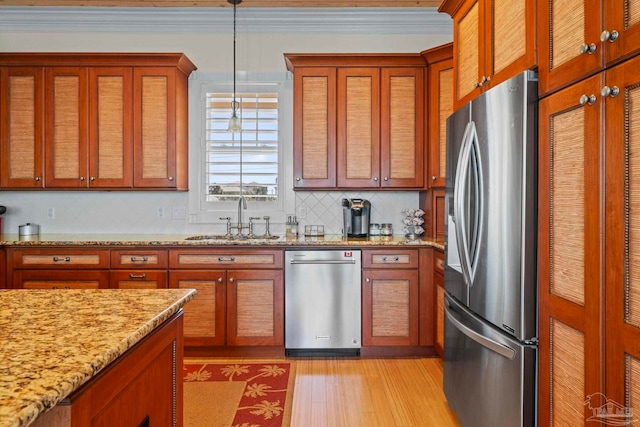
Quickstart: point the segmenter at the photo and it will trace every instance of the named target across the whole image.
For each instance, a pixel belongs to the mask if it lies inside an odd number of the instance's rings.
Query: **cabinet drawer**
[[[116,269],[125,268],[129,269],[134,268],[157,269],[167,268],[168,262],[168,255],[166,250],[111,250],[111,268]]]
[[[96,289],[108,287],[109,275],[109,271],[85,270],[70,270],[66,271],[54,270],[15,270],[13,276],[13,282],[14,288],[35,289]]]
[[[418,250],[364,250],[362,264],[364,268],[382,268],[387,269],[396,268],[411,269],[418,268]]]
[[[146,289],[167,288],[167,271],[149,270],[119,270],[119,271],[110,271],[110,287],[118,289]]]
[[[283,252],[280,250],[253,250],[222,251],[216,250],[171,250],[169,256],[169,264],[171,269],[185,269],[210,268],[215,266],[234,267],[242,266],[244,269],[253,266],[257,268],[283,268]]]
[[[58,268],[63,269],[75,268],[88,269],[104,269],[109,268],[109,250],[97,250],[63,249],[14,250],[12,260],[14,269],[20,269],[24,268],[35,269],[41,268],[52,269]]]
[[[444,274],[444,253],[438,250],[434,250],[434,270],[435,272],[439,272],[440,274]]]

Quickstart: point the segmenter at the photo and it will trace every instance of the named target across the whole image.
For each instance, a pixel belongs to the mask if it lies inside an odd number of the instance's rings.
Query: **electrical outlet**
[[[157,210],[157,218],[160,219],[164,219],[165,217],[165,208],[163,207],[158,207]]]
[[[300,206],[298,209],[298,218],[301,219],[306,219],[307,215],[307,210],[306,206]]]
[[[183,205],[178,207],[172,207],[171,210],[171,218],[174,219],[185,219],[186,217],[186,209]]]
[[[47,210],[47,218],[51,219],[55,219],[55,208],[53,207],[48,207]]]

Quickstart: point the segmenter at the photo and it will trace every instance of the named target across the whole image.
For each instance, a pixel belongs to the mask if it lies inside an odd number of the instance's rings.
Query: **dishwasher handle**
[[[301,264],[356,264],[356,260],[355,259],[343,260],[296,260],[294,259],[289,262],[293,265],[296,264],[298,265]]]

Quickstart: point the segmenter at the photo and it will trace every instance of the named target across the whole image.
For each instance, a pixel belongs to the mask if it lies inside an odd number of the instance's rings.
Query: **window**
[[[278,105],[279,97],[277,91],[269,92],[236,92],[236,100],[239,105],[238,114],[242,122],[242,132],[228,132],[227,127],[232,111],[231,104],[233,100],[233,93],[205,92],[205,144],[206,148],[205,159],[205,176],[204,197],[206,202],[237,201],[240,195],[244,195],[249,200],[260,202],[276,202],[278,198],[279,148],[279,128]]]

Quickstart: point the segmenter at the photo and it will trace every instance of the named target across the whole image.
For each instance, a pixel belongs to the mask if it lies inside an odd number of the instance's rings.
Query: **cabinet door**
[[[606,263],[605,276],[606,302],[606,397],[628,408],[640,408],[640,194],[640,56],[613,68],[607,72],[605,83],[608,87],[616,87],[620,89],[618,96],[605,98],[606,185],[605,208]]]
[[[605,53],[605,62],[609,64],[621,58],[630,56],[640,50],[640,0],[608,0],[603,2],[604,11],[603,15],[604,21],[603,33],[601,33],[601,39]],[[615,30],[618,34],[617,38],[610,36]]]
[[[167,288],[167,271],[151,270],[128,270],[120,271],[112,270],[110,273],[110,287],[116,289],[158,289]]]
[[[481,81],[483,70],[481,63],[484,59],[484,47],[486,43],[486,36],[484,28],[484,3],[476,0],[465,2],[453,17],[454,27],[454,93],[455,97],[454,108],[461,106],[481,93]]]
[[[486,28],[490,29],[491,40],[485,43],[486,49],[485,68],[489,81],[483,86],[483,90],[502,82],[522,71],[532,68],[536,65],[536,6],[537,2],[529,0],[487,0],[485,7],[486,19]]]
[[[602,22],[601,2],[597,0],[552,0],[538,2],[539,68],[539,91],[541,95],[576,81],[583,77],[600,69],[603,64],[600,37]]]
[[[282,270],[228,270],[227,304],[227,320],[228,324],[227,333],[227,344],[231,346],[278,346],[284,344],[284,287]]]
[[[363,299],[362,310],[363,314],[362,329],[363,346],[410,346],[418,344],[418,270],[363,270]]]
[[[133,98],[135,107],[133,112],[134,124],[134,186],[138,188],[176,188],[176,70],[172,68],[158,67],[134,67]]]
[[[2,113],[0,117],[0,186],[4,188],[35,188],[44,186],[43,163],[43,114],[44,96],[43,89],[44,73],[43,68],[35,67],[31,68],[8,67],[0,69],[0,109]]]
[[[380,184],[380,68],[339,68],[338,73],[337,118],[337,147],[338,187],[370,187],[377,188]]]
[[[91,187],[105,187],[128,188],[132,186],[132,85],[132,67],[119,68],[115,67],[90,68],[90,119],[89,124],[90,130],[89,183]]]
[[[87,187],[88,181],[88,69],[84,67],[51,67],[46,69],[45,100],[45,151],[46,155],[45,162],[46,175],[45,180],[45,187]]]
[[[184,306],[184,328],[185,346],[220,346],[225,344],[225,315],[226,293],[226,272],[221,270],[197,271],[169,271],[169,288],[181,288],[196,289],[197,293],[194,299]]]
[[[427,126],[428,130],[429,168],[427,176],[429,181],[428,187],[445,187],[446,159],[446,120],[453,112],[453,60],[451,59],[429,65],[428,100],[428,113],[429,121]]]
[[[424,175],[424,69],[411,67],[399,68],[383,68],[381,72],[381,156],[381,187],[394,188],[414,188],[423,187]]]
[[[325,188],[336,187],[336,103],[337,77],[336,69],[331,67],[305,67],[295,69],[294,80],[294,188]]]
[[[14,270],[13,277],[13,287],[20,289],[91,289],[108,288],[109,282],[109,272],[104,270]]]
[[[601,333],[601,273],[600,162],[604,155],[600,147],[601,100],[597,97],[592,105],[579,103],[582,95],[599,94],[601,83],[599,74],[539,101],[539,238],[538,242],[539,278],[539,402],[539,426],[583,425],[592,412],[584,403],[588,395],[603,391],[601,345],[603,337]]]

